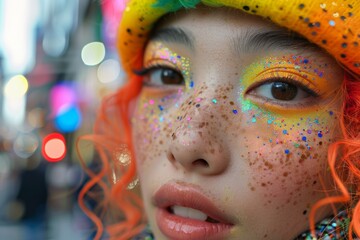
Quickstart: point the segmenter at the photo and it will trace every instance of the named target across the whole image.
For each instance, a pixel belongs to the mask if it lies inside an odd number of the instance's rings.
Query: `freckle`
[[[159,144],[161,144],[162,146],[163,142],[162,139],[161,141],[160,139]]]
[[[263,187],[266,187],[266,183],[261,183],[262,188]]]
[[[300,164],[304,162],[306,160],[306,156],[303,154],[302,154],[300,159],[299,162]]]
[[[251,191],[255,191],[255,187],[251,187],[250,189]]]
[[[287,177],[289,173],[288,172],[284,172],[283,175],[285,177]]]
[[[316,179],[313,183],[314,186],[317,182]]]
[[[303,215],[306,215],[307,214],[307,210],[304,210],[303,213]]]
[[[265,162],[264,164],[268,169],[272,169],[273,167],[273,166],[270,162],[266,161]]]
[[[210,149],[210,153],[213,154],[215,153],[215,151],[212,147],[212,149]]]

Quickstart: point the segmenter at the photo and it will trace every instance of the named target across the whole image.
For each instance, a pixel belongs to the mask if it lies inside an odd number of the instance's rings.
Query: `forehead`
[[[251,15],[237,9],[230,8],[224,7],[217,7],[217,8],[200,5],[194,9],[186,9],[173,13],[168,14],[158,21],[157,27],[164,27],[172,25],[185,26],[190,25],[195,28],[209,24],[224,28],[235,27],[247,26],[258,27],[268,27],[276,29],[281,29],[269,21],[257,16]]]
[[[225,8],[214,8],[202,6],[195,9],[185,10],[167,15],[160,20],[152,33],[150,37],[150,42],[155,40],[165,42],[171,44],[175,43],[184,45],[194,51],[209,50],[210,48],[214,49],[218,48],[222,51],[229,49],[233,53],[240,55],[244,53],[254,53],[266,50],[296,50],[301,51],[305,49],[309,49],[321,52],[322,50],[299,35],[286,29],[279,27],[267,20],[257,16],[247,14],[237,9]]]

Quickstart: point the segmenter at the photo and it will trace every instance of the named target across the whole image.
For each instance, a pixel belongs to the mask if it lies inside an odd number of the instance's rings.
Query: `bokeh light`
[[[28,90],[28,80],[22,75],[15,75],[17,76],[12,77],[6,84],[4,88],[4,95],[9,98],[20,98],[24,96]]]
[[[35,134],[29,133],[25,134],[22,134],[17,137],[14,142],[13,149],[16,155],[20,157],[25,159],[30,157],[37,150],[39,145],[39,141]]]
[[[113,59],[108,59],[101,63],[97,71],[98,80],[102,83],[107,83],[115,81],[119,76],[120,75],[120,71],[119,62]]]
[[[27,116],[27,120],[30,126],[34,128],[40,128],[44,126],[45,124],[45,113],[44,109],[40,108],[35,108],[29,111]]]
[[[42,148],[42,154],[45,159],[50,162],[56,162],[60,161],[65,157],[66,153],[66,143],[64,138],[61,134],[57,133],[52,133],[48,135],[43,139]]]
[[[50,96],[50,97],[52,116],[55,116],[67,106],[76,104],[77,100],[76,94],[74,89],[71,85],[62,83],[55,86],[51,89]]]
[[[60,110],[55,118],[55,126],[60,132],[67,133],[72,132],[76,130],[80,127],[82,120],[81,112],[80,111],[77,106],[73,105],[67,105],[69,106],[65,106]]]
[[[98,65],[99,64],[104,60],[105,56],[105,47],[103,43],[99,42],[93,42],[86,44],[83,48],[81,53],[81,57],[85,65],[92,66]]]

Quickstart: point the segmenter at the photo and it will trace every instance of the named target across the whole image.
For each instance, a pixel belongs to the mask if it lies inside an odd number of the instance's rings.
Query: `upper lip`
[[[156,207],[165,209],[174,206],[181,206],[195,209],[201,211],[209,217],[221,223],[230,224],[232,225],[234,219],[224,213],[206,196],[202,192],[198,186],[186,183],[170,183],[163,185],[160,189],[156,191],[153,197],[153,203]]]

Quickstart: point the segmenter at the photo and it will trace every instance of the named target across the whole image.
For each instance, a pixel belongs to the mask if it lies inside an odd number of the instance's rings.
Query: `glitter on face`
[[[330,20],[329,23],[330,26],[335,26],[335,21],[334,20]]]
[[[156,65],[165,66],[171,66],[175,69],[182,73],[185,83],[186,89],[193,89],[195,84],[193,80],[192,81],[192,76],[190,68],[190,62],[189,58],[184,57],[172,51],[168,48],[161,42],[154,42],[149,50],[146,51],[147,54],[144,57],[145,61],[144,62],[144,67],[158,66]]]
[[[212,99],[212,102],[215,104],[217,104],[218,100],[217,102],[217,99]]]
[[[192,88],[194,87],[194,81],[190,81],[189,87]]]
[[[267,79],[281,78],[290,79],[308,88],[312,91],[320,95],[331,90],[331,86],[328,85],[328,81],[324,77],[324,73],[329,67],[325,64],[318,63],[314,60],[311,60],[307,57],[296,55],[287,55],[289,56],[275,57],[268,57],[263,59],[248,66],[244,71],[243,76],[240,80],[240,83],[242,87],[240,94],[244,94],[244,89],[248,89],[252,85],[259,84],[263,82]],[[242,110],[247,111],[254,108],[254,104],[242,100]]]

